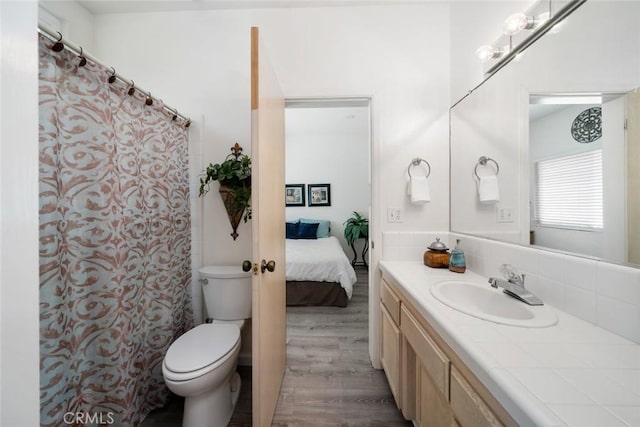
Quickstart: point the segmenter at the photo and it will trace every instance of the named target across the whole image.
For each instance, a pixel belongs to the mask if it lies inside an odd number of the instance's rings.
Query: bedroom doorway
[[[359,239],[354,245],[355,253],[344,237],[344,223],[356,213],[370,220],[374,199],[372,193],[373,166],[372,155],[373,150],[371,99],[367,98],[289,99],[285,101],[285,173],[287,206],[285,215],[288,223],[305,221],[330,224],[330,237],[336,238],[350,268],[354,270],[356,279],[350,298],[343,307],[326,297],[318,304],[287,306],[287,367],[274,419],[277,424],[293,424],[318,419],[335,424],[371,425],[376,422],[388,425],[408,425],[396,407],[383,371],[373,368],[370,355],[370,330],[372,326],[370,303],[378,297],[371,289],[373,267],[365,248],[366,239]],[[326,258],[318,245],[324,239],[318,234],[316,243],[301,239],[287,238],[287,268],[307,268],[306,260],[302,267],[298,263],[299,246],[315,245],[315,260]],[[313,285],[319,278],[297,278],[287,274],[288,300],[290,282],[295,281],[301,286]],[[372,400],[380,403],[375,405],[361,405]],[[313,262],[310,268],[317,268],[320,262]],[[368,234],[373,237],[373,221]],[[306,402],[313,401],[313,405],[302,404]]]
[[[330,221],[330,234],[338,239],[349,260],[354,262],[355,268],[368,265],[366,239],[360,239],[351,246],[344,237],[344,223],[356,212],[366,218],[370,217],[371,203],[371,111],[369,98],[301,98],[285,100],[285,178],[288,188],[302,195],[302,199],[298,199],[293,203],[287,203],[286,212],[287,222],[301,218],[325,220]],[[325,198],[313,200],[317,196]]]

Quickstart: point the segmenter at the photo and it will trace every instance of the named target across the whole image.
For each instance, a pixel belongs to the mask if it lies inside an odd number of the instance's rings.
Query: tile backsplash
[[[461,247],[465,252],[467,268],[485,277],[500,276],[499,267],[503,264],[510,264],[526,275],[526,287],[548,304],[640,344],[640,269],[634,268],[516,245],[445,232],[384,232],[383,236],[382,259],[401,261],[422,261],[423,254],[429,244],[439,237],[450,248],[454,246],[455,240],[459,237]]]

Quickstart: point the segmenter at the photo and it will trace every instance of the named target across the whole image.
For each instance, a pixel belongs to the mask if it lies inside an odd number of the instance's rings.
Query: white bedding
[[[327,238],[294,240],[286,238],[286,281],[311,281],[338,282],[345,290],[347,297],[351,298],[354,285],[357,279],[355,272],[343,250],[339,241],[334,235]]]

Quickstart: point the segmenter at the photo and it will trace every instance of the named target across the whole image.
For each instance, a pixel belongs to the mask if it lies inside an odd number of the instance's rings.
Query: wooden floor
[[[409,422],[404,421],[396,407],[383,371],[373,369],[369,360],[368,343],[368,281],[366,269],[357,269],[358,281],[355,286],[353,296],[346,308],[322,307],[287,307],[287,367],[272,426],[411,426]]]
[[[367,270],[357,268],[358,282],[354,288],[353,296],[346,308],[326,307],[287,307],[287,367],[272,426],[278,427],[289,426],[372,426],[388,427],[413,425],[403,419],[396,407],[383,371],[373,369],[369,360],[368,349],[368,293]],[[240,367],[242,382],[241,396],[229,426],[251,426],[251,368]],[[167,407],[153,412],[142,422],[142,427],[179,427],[182,414],[182,399],[176,397]]]

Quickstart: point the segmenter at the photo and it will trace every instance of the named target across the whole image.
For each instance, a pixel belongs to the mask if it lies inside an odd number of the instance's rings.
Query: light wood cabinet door
[[[450,397],[450,404],[460,427],[497,427],[503,425],[478,394],[455,367],[452,367],[451,372]]]
[[[454,425],[453,417],[448,400],[439,390],[423,365],[417,360],[417,371],[419,372],[418,383],[418,392],[417,419],[419,427],[446,427]]]
[[[400,382],[401,390],[401,408],[403,416],[408,420],[413,420],[417,419],[416,410],[418,390],[418,382],[419,371],[417,371],[416,355],[414,350],[404,336],[401,336],[401,378]]]
[[[433,383],[443,396],[449,397],[449,371],[450,361],[434,341],[428,335],[420,325],[414,316],[402,304],[401,311],[401,332],[414,350],[417,358],[431,378]]]
[[[383,304],[380,304],[381,316],[382,337],[381,356],[381,362],[397,406],[401,408],[401,390],[400,386],[401,358],[401,335],[400,330],[393,320],[390,314]]]

